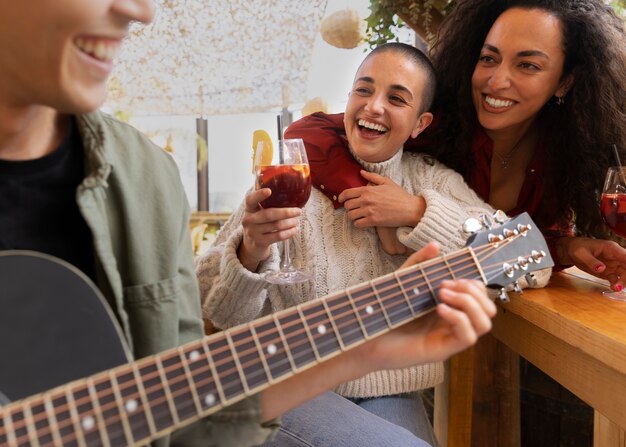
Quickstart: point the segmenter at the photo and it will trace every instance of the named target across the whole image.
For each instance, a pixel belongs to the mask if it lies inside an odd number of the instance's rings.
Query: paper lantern
[[[354,48],[360,44],[364,38],[364,26],[365,22],[361,19],[356,11],[352,9],[344,9],[336,12],[323,19],[320,25],[320,31],[323,39],[329,44],[338,48],[350,49]]]

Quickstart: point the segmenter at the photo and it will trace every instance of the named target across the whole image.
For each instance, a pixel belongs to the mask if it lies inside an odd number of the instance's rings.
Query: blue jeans
[[[421,399],[417,393],[371,399],[359,399],[354,402],[332,392],[328,392],[286,413],[282,418],[281,427],[275,439],[262,445],[262,447],[425,447],[436,444],[433,431],[424,409]]]

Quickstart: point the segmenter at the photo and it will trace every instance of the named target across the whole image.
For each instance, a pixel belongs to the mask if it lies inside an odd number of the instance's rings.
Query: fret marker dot
[[[366,313],[370,315],[374,313],[373,307],[368,305],[365,309]]]
[[[215,396],[212,394],[207,394],[204,400],[204,401],[207,406],[211,406],[215,404]]]
[[[197,361],[200,357],[200,353],[196,350],[189,352],[189,360],[192,362]]]
[[[267,348],[267,353],[271,355],[275,354],[277,352],[277,348],[276,345],[272,344],[269,344]]]
[[[416,286],[412,291],[415,295],[418,295],[419,294],[419,290]]]
[[[128,413],[133,413],[138,408],[138,404],[136,400],[134,399],[130,399],[132,400],[128,400],[125,404],[125,408]]]
[[[320,325],[317,327],[317,331],[319,334],[323,334],[326,333],[326,329],[327,330],[325,325]]]
[[[95,426],[95,421],[93,417],[89,416],[88,416],[83,419],[82,418],[81,424],[84,430],[90,430],[94,428]]]

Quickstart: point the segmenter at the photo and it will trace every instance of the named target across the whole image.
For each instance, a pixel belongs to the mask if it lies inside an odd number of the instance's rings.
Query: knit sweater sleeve
[[[419,154],[408,153],[403,156],[411,160],[407,163],[403,163],[404,179],[408,179],[405,188],[414,194],[420,195],[425,199],[426,207],[423,217],[415,227],[400,227],[396,233],[400,242],[409,247],[416,250],[422,247],[430,241],[435,241],[439,243],[444,254],[464,246],[469,235],[462,230],[463,223],[469,218],[492,213],[493,208],[481,200],[471,188],[467,185],[459,174],[439,163],[430,157]]]
[[[196,274],[199,281],[203,313],[203,317],[212,321],[215,326],[223,329],[252,320],[260,316],[267,297],[264,280],[260,274],[249,271],[242,265],[237,256],[237,250],[243,238],[243,228],[241,224],[243,205],[233,214],[221,229],[212,247],[203,255],[196,259]],[[265,261],[266,266],[276,262],[277,254],[273,248],[269,259]],[[260,271],[265,268],[261,266]]]
[[[251,272],[242,265],[237,255],[237,250],[243,239],[243,227],[241,223],[244,212],[243,203],[221,229],[212,247],[202,256],[196,259],[196,273],[199,282],[202,305],[203,317],[210,320],[216,327],[223,329],[251,321],[260,317],[292,306],[308,300],[315,296],[314,281],[290,285],[272,285],[263,278],[261,272],[279,270],[280,257],[277,243],[271,245],[269,258],[261,263],[256,272]],[[289,242],[295,245],[292,258],[297,257],[307,264],[304,269],[313,270],[312,250],[305,230],[308,226],[303,216],[297,237],[293,237]]]

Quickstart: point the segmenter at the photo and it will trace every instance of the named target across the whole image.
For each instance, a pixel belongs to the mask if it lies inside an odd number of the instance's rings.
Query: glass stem
[[[283,246],[283,255],[281,263],[281,270],[284,271],[289,271],[293,269],[291,261],[289,244],[289,240],[286,240],[282,242]]]

